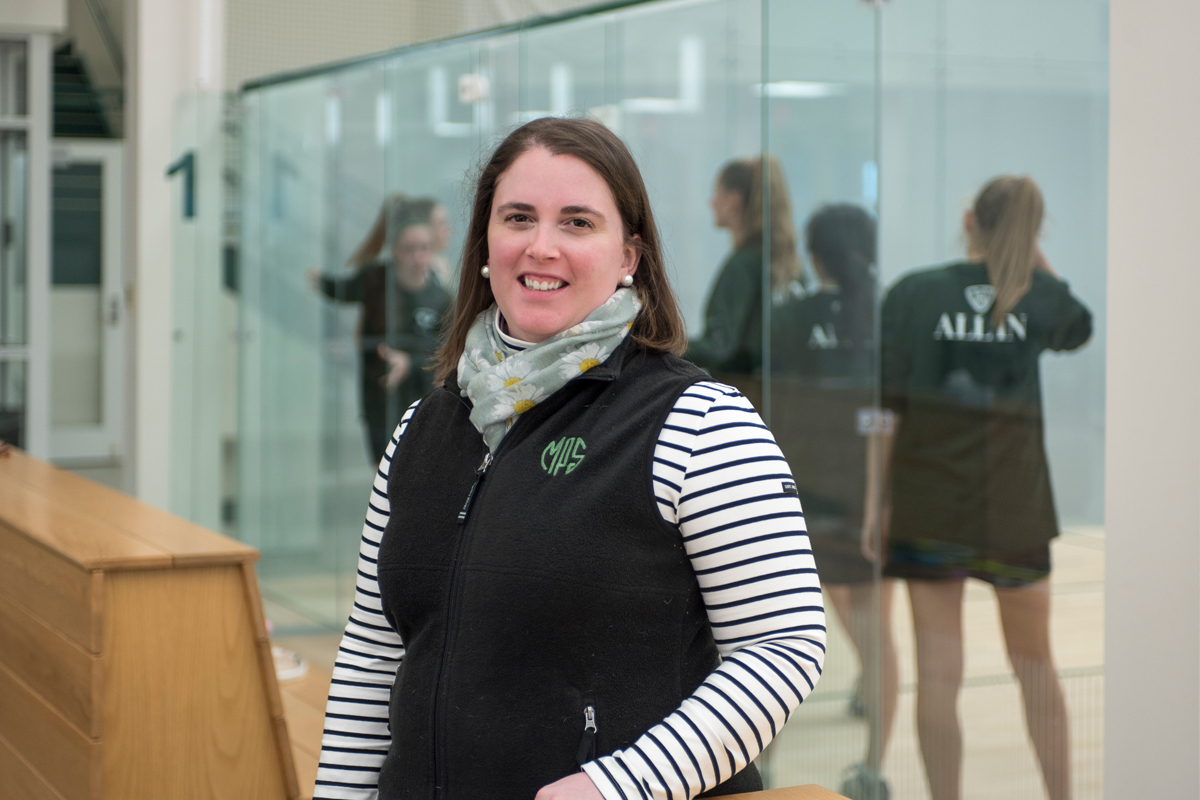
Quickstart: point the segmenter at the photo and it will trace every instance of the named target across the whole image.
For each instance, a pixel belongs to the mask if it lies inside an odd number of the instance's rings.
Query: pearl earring
[[[490,275],[490,271],[489,267],[486,263],[480,270],[481,275],[484,279],[488,279]]]
[[[634,279],[632,275],[627,274],[622,278],[620,282],[622,286],[627,288],[632,286],[634,282]]]

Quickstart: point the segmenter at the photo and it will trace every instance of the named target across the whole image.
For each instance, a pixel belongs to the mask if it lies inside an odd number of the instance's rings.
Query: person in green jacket
[[[362,304],[362,313],[356,331],[361,356],[360,391],[365,434],[373,463],[378,464],[405,409],[434,388],[432,374],[426,369],[441,341],[443,315],[452,302],[450,296],[432,273],[438,238],[430,213],[437,203],[423,198],[409,198],[396,194],[385,200],[381,214],[383,236],[376,237],[374,228],[350,259],[350,270],[339,274],[326,274],[310,269],[309,281],[318,292],[336,302]]]
[[[1052,268],[1038,244],[1044,213],[1042,192],[1029,176],[1004,175],[987,182],[963,218],[968,244],[967,259],[906,274],[888,292],[880,314],[881,396],[895,423],[871,445],[883,467],[867,473],[882,482],[882,491],[869,490],[864,533],[879,528],[886,576],[906,579],[914,624],[917,664],[918,733],[932,800],[958,800],[961,796],[962,733],[956,708],[964,670],[963,611],[965,580],[972,577],[993,586],[1009,659],[1022,691],[1026,722],[1050,800],[1071,798],[1071,772],[1067,710],[1052,653],[1050,630],[1051,540],[1060,534],[1046,451],[1039,361],[1043,351],[1074,351],[1091,339],[1092,313]]]
[[[725,260],[712,287],[706,304],[704,333],[689,342],[686,358],[720,379],[735,385],[758,406],[762,391],[746,384],[757,384],[762,366],[762,281],[764,225],[768,223],[772,289],[786,287],[800,272],[788,190],[781,166],[773,155],[728,161],[719,173],[711,200],[716,227],[730,230],[734,250]],[[763,162],[767,165],[769,214],[763,214]]]

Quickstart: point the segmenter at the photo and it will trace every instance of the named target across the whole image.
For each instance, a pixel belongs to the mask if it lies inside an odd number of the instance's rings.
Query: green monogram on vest
[[[563,437],[556,442],[552,442],[545,447],[541,456],[541,467],[550,475],[556,475],[565,468],[565,473],[570,473],[583,461],[586,447],[583,439],[579,437]]]

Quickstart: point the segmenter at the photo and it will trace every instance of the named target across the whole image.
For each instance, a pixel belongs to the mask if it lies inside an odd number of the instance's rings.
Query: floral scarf
[[[464,351],[458,365],[458,381],[462,392],[474,405],[469,419],[481,433],[493,453],[518,417],[548,397],[570,380],[603,363],[627,335],[642,304],[631,289],[621,288],[582,322],[524,350],[512,347],[500,338],[497,327],[498,306],[494,305],[476,319],[468,333]]]

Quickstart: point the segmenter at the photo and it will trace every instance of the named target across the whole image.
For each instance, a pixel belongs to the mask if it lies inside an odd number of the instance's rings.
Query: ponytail
[[[977,225],[971,243],[985,255],[988,274],[995,291],[992,313],[993,322],[998,326],[1030,289],[1038,239],[1044,213],[1043,197],[1036,183],[1029,176],[1000,176],[989,181],[980,192],[974,203],[974,212]]]

